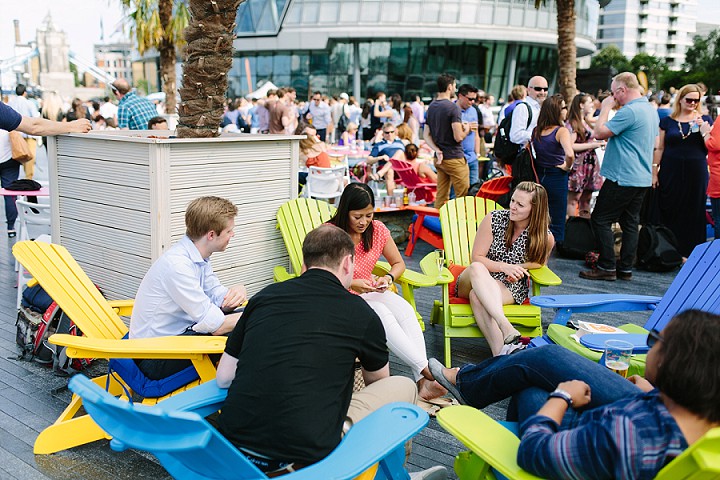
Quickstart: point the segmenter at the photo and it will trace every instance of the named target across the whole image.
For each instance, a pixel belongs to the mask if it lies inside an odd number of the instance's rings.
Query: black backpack
[[[504,118],[498,127],[494,145],[494,156],[506,165],[512,165],[516,157],[520,150],[521,145],[511,142],[509,137],[512,124],[513,110],[509,115]],[[530,126],[533,114],[530,105],[525,102],[521,102],[528,110],[528,118],[526,128]],[[515,108],[519,108],[519,104]]]
[[[682,257],[677,248],[677,241],[672,231],[666,227],[661,225],[644,225],[639,233],[637,253],[637,264],[638,268],[656,272],[665,272],[672,271],[682,264]]]
[[[566,221],[564,242],[557,247],[559,253],[562,257],[566,258],[582,260],[586,259],[587,253],[598,249],[597,241],[592,227],[590,219],[576,216],[571,216]]]
[[[340,118],[338,119],[337,132],[338,137],[347,130],[347,127],[350,122],[349,116],[345,114],[345,107],[348,105],[343,105],[341,112]]]

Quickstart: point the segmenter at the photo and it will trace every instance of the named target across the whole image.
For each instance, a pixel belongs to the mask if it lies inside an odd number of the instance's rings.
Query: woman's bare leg
[[[489,314],[473,290],[469,294],[470,304],[477,324],[487,341],[493,356],[497,356],[500,352],[504,344],[504,337],[498,325]]]
[[[497,324],[502,334],[503,339],[518,331],[510,324],[505,315],[502,305],[514,303],[514,299],[508,290],[499,282],[494,279],[484,265],[478,262],[473,262],[462,275],[458,294],[464,298],[470,298],[470,290],[474,291],[479,301],[489,315]]]

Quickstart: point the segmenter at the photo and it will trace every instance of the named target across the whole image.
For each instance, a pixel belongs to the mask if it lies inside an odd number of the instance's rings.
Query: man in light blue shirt
[[[245,286],[239,285],[228,288],[222,285],[210,266],[209,259],[213,253],[224,251],[233,236],[237,207],[229,201],[218,197],[201,197],[191,202],[187,208],[185,218],[187,234],[161,256],[150,268],[141,282],[136,298],[130,324],[130,338],[150,338],[163,336],[204,334],[221,335],[231,332],[239,319],[241,313],[230,313],[247,299]],[[143,360],[136,363],[149,379],[165,378],[189,366],[191,362],[184,360]]]
[[[307,111],[314,127],[320,140],[324,142],[327,141],[326,139],[329,127],[333,125],[332,121],[331,110],[328,104],[322,101],[322,95],[320,91],[314,92],[311,100],[308,104]]]
[[[470,185],[479,183],[479,173],[478,154],[480,146],[480,139],[477,132],[479,120],[478,111],[473,105],[478,100],[478,89],[469,84],[463,84],[458,89],[458,98],[456,102],[461,110],[461,119],[463,123],[467,123],[471,125],[470,133],[466,136],[462,142],[463,152],[469,168],[469,179]]]
[[[638,244],[638,229],[640,212],[645,194],[652,183],[653,152],[659,128],[659,119],[656,111],[641,93],[639,83],[634,73],[624,72],[614,77],[611,86],[611,95],[602,102],[601,110],[592,135],[599,140],[608,139],[601,172],[606,179],[598,196],[591,220],[598,243],[600,253],[596,270],[580,271],[580,277],[593,280],[632,280],[632,267]],[[622,245],[619,263],[616,264],[612,226],[613,222],[619,222],[622,232]],[[617,105],[621,107],[612,119],[608,121],[609,112]]]

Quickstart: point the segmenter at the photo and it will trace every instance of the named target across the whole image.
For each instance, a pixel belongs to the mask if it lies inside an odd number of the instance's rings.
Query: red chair
[[[411,163],[403,160],[391,159],[390,160],[393,169],[400,178],[400,184],[404,186],[411,192],[415,193],[417,200],[424,200],[428,203],[434,202],[437,190],[437,184],[423,181],[414,169]]]
[[[494,178],[483,183],[476,196],[490,200],[495,201],[503,195],[510,192],[510,186],[513,176],[502,176],[500,177]]]
[[[439,213],[437,209],[431,207],[410,205],[405,209],[413,210],[417,216],[414,222],[410,224],[408,231],[409,233],[408,244],[405,251],[405,256],[411,257],[417,240],[423,240],[438,249],[444,249],[444,244],[440,228]]]

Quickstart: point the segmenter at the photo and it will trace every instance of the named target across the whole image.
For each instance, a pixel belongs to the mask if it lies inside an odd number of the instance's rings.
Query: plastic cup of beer
[[[445,253],[443,249],[437,249],[436,248],[435,253],[436,262],[438,270],[438,278],[442,278],[443,273],[443,269],[445,265],[446,258],[445,257]]]
[[[632,343],[620,340],[607,340],[604,345],[605,347],[604,356],[605,366],[612,371],[620,375],[624,378],[627,378],[630,360],[631,358],[634,345]]]

